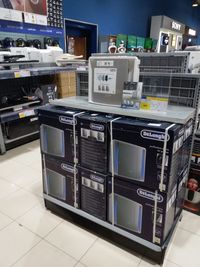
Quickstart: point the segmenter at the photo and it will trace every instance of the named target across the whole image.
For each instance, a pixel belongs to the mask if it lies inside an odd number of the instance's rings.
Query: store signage
[[[178,23],[174,21],[172,23],[172,29],[174,29],[180,31],[181,31],[181,24]]]
[[[196,30],[190,29],[189,28],[188,34],[192,36],[196,36]]]

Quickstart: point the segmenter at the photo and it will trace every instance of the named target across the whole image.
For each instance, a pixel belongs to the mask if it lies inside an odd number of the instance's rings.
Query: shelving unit
[[[46,64],[30,63],[19,62],[15,63],[6,63],[0,65],[1,67],[12,68],[0,70],[0,79],[2,84],[6,83],[6,87],[4,84],[0,91],[0,96],[10,96],[17,94],[18,90],[16,85],[19,83],[23,85],[23,86],[28,83],[33,87],[37,87],[37,85],[40,81],[41,77],[50,76],[63,72],[75,72],[79,66],[75,64],[74,66],[70,65],[65,67],[59,67],[54,64]],[[3,124],[22,118],[27,118],[37,113],[37,107],[41,106],[40,101],[35,101],[25,102],[24,103],[16,104],[9,106],[3,106],[0,109],[0,154],[6,153],[6,148],[11,148],[15,146],[15,144],[21,144],[29,140],[31,141],[39,137],[39,131],[35,131],[31,134],[25,134],[20,138],[16,138],[12,140],[7,139],[3,134]],[[8,81],[13,81],[11,83]],[[8,87],[8,82],[10,83]],[[12,83],[16,84],[14,85],[14,87]]]
[[[45,206],[53,212],[71,220],[76,223],[102,235],[107,238],[127,248],[135,251],[151,258],[158,263],[162,263],[167,249],[174,233],[178,222],[182,217],[182,210],[178,215],[170,232],[166,241],[160,246],[152,242],[152,243],[127,231],[121,229],[113,224],[101,220],[77,208],[71,206],[45,193],[44,194]],[[114,114],[120,116],[143,118],[151,120],[163,121],[173,123],[185,124],[190,119],[195,119],[195,108],[170,106],[166,112],[160,113],[139,110],[123,109],[119,107],[113,107],[105,106],[89,103],[86,97],[72,97],[69,98],[51,101],[51,105],[59,106],[67,108],[73,108],[78,110],[108,113]],[[75,134],[75,123],[74,125],[74,136]],[[76,184],[76,176],[75,178],[74,184]]]

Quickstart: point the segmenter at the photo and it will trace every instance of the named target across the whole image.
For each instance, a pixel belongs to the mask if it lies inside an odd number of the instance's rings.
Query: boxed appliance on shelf
[[[177,194],[176,205],[175,216],[178,216],[183,208],[184,207],[184,203],[186,194],[187,181],[188,177],[188,168],[186,168],[181,174],[178,179]]]
[[[161,193],[153,190],[142,187],[115,177],[114,180],[114,198],[112,192],[112,178],[109,178],[108,189],[108,216],[109,222],[112,222],[112,217],[114,220],[114,224],[117,226],[142,238],[156,244],[162,245],[166,239],[174,223],[175,205],[177,185],[171,190],[170,194]],[[113,199],[114,201],[114,205],[112,210]]]
[[[24,115],[26,112],[30,112],[30,111],[22,111],[22,112],[18,114],[18,119],[12,119],[11,117],[4,122],[4,121],[6,117],[4,114],[3,119],[1,115],[0,122],[2,123],[3,133],[5,138],[10,140],[14,140],[18,138],[21,138],[28,135],[33,134],[39,131],[39,127],[38,118],[34,111],[31,111],[31,113],[33,115],[28,116]]]
[[[113,156],[114,174],[118,176],[133,182],[142,186],[169,192],[174,186],[177,183],[178,175],[181,171],[180,166],[184,130],[183,126],[176,124],[172,124],[164,122],[159,122],[126,118],[122,118],[113,122]],[[110,173],[112,170],[112,162],[110,156]],[[166,150],[164,148],[166,144]]]
[[[55,81],[57,85],[58,91],[58,96],[59,98],[63,98],[71,96],[76,96],[76,72],[72,71],[65,71],[60,73],[55,76]]]
[[[86,114],[80,115],[78,119],[79,137],[79,143],[80,165],[83,167],[102,173],[107,174],[108,170],[109,149],[110,135],[109,130],[110,122],[113,118],[113,116],[104,114],[88,112]]]
[[[135,83],[139,83],[139,67],[140,61],[137,57],[129,56],[92,56],[89,60],[89,102],[105,105],[121,106],[123,99],[123,92],[125,84],[129,83],[129,87],[130,86]]]
[[[108,176],[83,168],[79,168],[80,181],[81,195],[81,209],[86,212],[102,220],[106,221],[107,219],[107,188]]]
[[[74,180],[74,175],[76,175],[76,208],[80,207],[80,195],[79,176],[78,169],[62,160],[58,160],[57,158],[49,156],[42,154],[43,164],[43,183],[44,193],[55,198],[64,202],[72,206],[75,206],[75,196],[74,191],[75,193]]]
[[[42,103],[43,105],[49,103],[51,99],[52,100],[53,100],[57,98],[57,86],[53,84],[44,84],[46,85],[41,85],[40,88],[39,97],[42,101]],[[37,93],[37,90],[36,91]]]
[[[193,168],[193,166],[190,170],[190,172],[187,184],[186,196],[184,206],[185,209],[198,215],[200,215],[200,168]]]
[[[20,62],[20,60],[25,61],[23,60],[32,61],[36,61],[41,62],[41,58],[40,51],[38,49],[31,47],[11,47],[10,50],[11,55],[19,55],[24,56],[23,58],[19,60]]]
[[[66,162],[73,164],[75,160],[74,141],[74,133],[73,129],[74,117],[81,112],[78,110],[68,109],[61,107],[50,105],[46,105],[48,106],[43,107],[38,110],[38,113],[40,125],[41,147],[42,152],[47,155],[51,155]],[[78,135],[76,130],[76,140],[75,138],[76,145],[77,159],[78,157]],[[76,119],[75,122],[76,124]]]

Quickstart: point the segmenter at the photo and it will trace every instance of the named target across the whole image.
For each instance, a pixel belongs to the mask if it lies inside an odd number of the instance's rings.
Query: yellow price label
[[[15,77],[16,78],[20,78],[21,76],[20,72],[16,72],[14,73]]]
[[[140,108],[146,110],[150,110],[151,105],[149,104],[151,103],[145,102],[141,102]]]
[[[19,113],[19,118],[25,118],[25,114],[23,113]]]

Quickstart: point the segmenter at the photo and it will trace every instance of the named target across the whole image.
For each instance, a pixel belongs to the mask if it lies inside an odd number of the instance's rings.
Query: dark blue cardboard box
[[[82,112],[78,110],[69,109],[62,107],[55,106],[51,105],[46,105],[48,106],[43,107],[38,110],[38,113],[40,125],[41,149],[44,154],[50,155],[69,163],[74,164],[74,143],[73,120],[73,116]],[[77,159],[78,157],[78,135],[76,129],[76,145]],[[76,124],[76,117],[75,122]]]
[[[121,119],[113,122],[113,140],[114,162],[114,171],[115,176],[122,177],[136,184],[150,188],[167,192],[171,190],[177,182],[178,177],[181,172],[181,163],[184,128],[182,125],[168,123],[126,118]],[[168,128],[166,152],[164,158],[163,157],[165,134],[166,128]],[[164,161],[164,167],[163,186],[161,183],[161,176],[162,164]],[[110,173],[111,171],[111,161],[110,163]]]
[[[89,214],[90,214],[102,220],[106,221],[107,219],[107,192],[108,176],[83,168],[79,167],[80,184],[81,192],[81,209]]]
[[[163,245],[174,223],[174,219],[177,189],[177,184],[173,189],[170,194],[156,192],[156,191],[145,188],[123,180],[115,177],[114,182],[114,224],[119,227],[125,230],[146,240],[159,245]],[[108,218],[109,222],[112,222],[112,178],[109,178],[108,189]],[[156,203],[157,201],[157,209],[156,207]]]
[[[80,165],[85,168],[99,172],[104,174],[108,174],[109,151],[110,145],[110,133],[109,129],[110,125],[110,121],[114,118],[112,115],[89,112],[79,116],[78,120],[79,138],[79,143]]]

